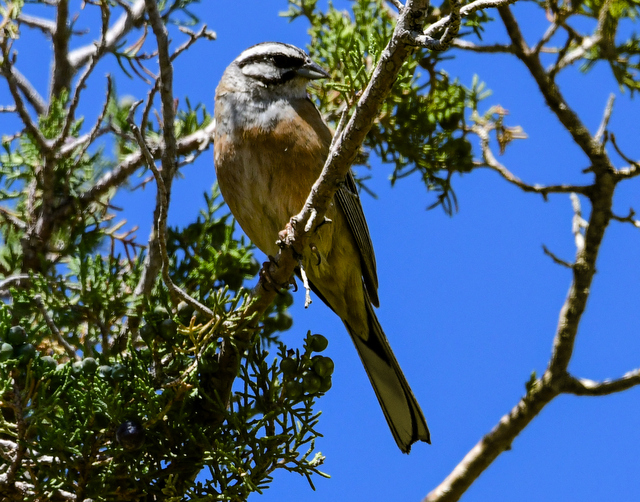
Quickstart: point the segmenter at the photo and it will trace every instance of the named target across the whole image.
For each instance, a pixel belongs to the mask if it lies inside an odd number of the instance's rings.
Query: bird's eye
[[[276,67],[281,68],[296,68],[301,66],[304,62],[299,58],[278,54],[280,55],[273,55],[271,58]]]

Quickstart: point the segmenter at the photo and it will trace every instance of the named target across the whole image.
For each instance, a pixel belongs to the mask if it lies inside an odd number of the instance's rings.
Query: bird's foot
[[[268,261],[264,262],[260,271],[259,274],[260,279],[264,282],[264,286],[267,290],[271,288],[281,295],[285,294],[291,285],[293,285],[295,291],[297,291],[297,285],[293,277],[286,283],[282,284],[277,283],[273,278],[270,271],[270,267],[273,265],[278,268],[278,263],[272,255],[268,255]]]

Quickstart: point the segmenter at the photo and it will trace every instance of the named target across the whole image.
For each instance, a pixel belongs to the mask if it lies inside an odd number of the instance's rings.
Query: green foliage
[[[468,172],[472,167],[471,146],[464,132],[466,91],[458,81],[450,81],[447,73],[437,68],[442,56],[420,50],[404,64],[396,82],[364,144],[366,150],[375,152],[381,159],[394,165],[391,182],[417,172],[428,189],[438,193],[436,205],[440,204],[449,214],[453,209],[454,197],[450,184],[451,172]],[[290,18],[305,17],[310,23],[311,42],[308,48],[312,56],[332,73],[333,80],[312,89],[325,116],[334,124],[338,122],[342,113],[355,105],[393,31],[395,20],[383,0],[354,0],[351,14],[336,9],[330,4],[327,12],[318,11],[314,1],[290,0],[289,9],[284,15]],[[469,20],[478,31],[484,19],[482,15]],[[419,73],[420,66],[428,72],[427,81]]]
[[[312,353],[324,348],[319,335],[308,335],[305,351],[290,349],[277,340],[277,333],[290,327],[285,307],[291,304],[290,294],[271,308],[241,360],[229,410],[220,401],[214,390],[220,369],[217,358],[222,340],[232,341],[232,334],[241,329],[233,311],[248,299],[241,287],[244,278],[254,280],[257,268],[249,249],[233,238],[230,217],[222,212],[217,194],[205,198],[207,209],[197,221],[182,229],[171,229],[173,279],[215,311],[217,321],[207,321],[182,304],[173,316],[166,291],[159,283],[153,295],[143,301],[141,327],[129,336],[123,351],[119,334],[128,316],[135,315],[139,301],[132,293],[139,276],[144,257],[131,261],[116,255],[105,255],[82,246],[65,260],[64,272],[46,277],[32,274],[28,287],[12,289],[13,305],[0,304],[0,390],[1,408],[0,437],[21,446],[26,454],[38,462],[37,479],[31,478],[36,497],[47,497],[61,490],[96,499],[137,500],[139,494],[186,493],[195,500],[212,495],[223,499],[244,498],[251,492],[266,489],[276,469],[284,469],[307,476],[318,474],[323,457],[314,452],[318,414],[313,410],[316,398],[331,387],[332,362],[323,356],[321,365]],[[188,483],[183,473],[197,474],[203,468],[208,468],[212,477],[205,483]],[[285,372],[280,368],[282,360],[295,361],[295,370]],[[26,465],[18,466],[17,479],[24,478]],[[38,307],[34,295],[40,295],[45,311]],[[291,392],[292,381],[301,389]],[[276,347],[275,357],[268,354]]]
[[[278,337],[292,327],[292,319],[287,310],[293,300],[289,293],[281,295],[260,319],[241,319],[236,311],[250,302],[246,282],[255,283],[259,267],[250,246],[235,237],[234,223],[221,202],[217,189],[203,197],[201,214],[193,223],[167,231],[172,281],[215,313],[211,320],[184,302],[174,306],[162,281],[156,279],[148,295],[137,292],[147,269],[146,241],[141,243],[110,201],[137,175],[151,181],[141,165],[121,174],[139,148],[127,119],[135,98],[118,96],[114,75],[97,122],[86,125],[81,117],[71,117],[72,102],[83,94],[64,88],[35,122],[41,137],[25,131],[3,137],[0,155],[0,441],[0,499],[5,500],[192,500],[238,500],[267,488],[277,468],[295,472],[312,481],[324,459],[315,449],[319,412],[315,409],[317,399],[331,387],[332,360],[319,354],[319,335],[309,336],[304,348],[286,347]],[[212,121],[207,109],[186,100],[177,108],[173,131],[178,140],[200,131]],[[145,28],[138,31],[139,40],[128,47],[124,41],[112,51],[124,68],[147,78],[143,63],[149,59]],[[149,116],[143,128],[148,147],[155,154],[161,144],[163,123],[152,105],[136,117]],[[163,20],[185,26],[196,21],[186,8],[193,2],[180,0],[160,4]],[[201,151],[196,149],[175,160],[188,165]],[[12,11],[3,33],[11,32],[18,11]],[[295,369],[284,373],[281,360],[295,361]],[[194,481],[203,469],[210,473],[206,482]],[[226,361],[221,354],[235,354]]]

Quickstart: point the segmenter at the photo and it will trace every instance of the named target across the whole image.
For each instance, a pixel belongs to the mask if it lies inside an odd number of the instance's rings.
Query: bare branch
[[[83,208],[90,203],[95,201],[114,187],[118,186],[144,164],[144,155],[140,150],[129,155],[119,164],[113,170],[106,174],[93,186],[86,191],[79,195],[78,200]],[[201,152],[209,148],[213,140],[213,136],[215,125],[212,121],[207,127],[177,141],[177,155],[187,155],[194,151]],[[150,148],[151,153],[155,160],[160,159],[164,151],[164,147],[161,143]]]
[[[404,8],[404,6],[400,0],[388,0],[390,4],[391,3],[400,13]]]
[[[22,13],[18,17],[18,21],[23,24],[30,27],[39,29],[40,30],[47,35],[51,36],[55,34],[56,30],[56,23],[48,19],[32,16]]]
[[[578,379],[568,374],[564,380],[561,391],[567,393],[583,396],[602,396],[624,391],[640,384],[640,367],[627,373],[620,378],[612,380],[606,380],[598,382],[587,379]]]
[[[210,30],[208,30],[206,24],[201,27],[201,29],[196,33],[184,27],[179,27],[180,31],[188,35],[189,39],[183,44],[175,50],[170,59],[173,61],[183,52],[189,48],[194,43],[199,39],[204,38],[210,41],[215,41],[217,37],[216,33]]]
[[[541,63],[538,54],[530,50],[523,37],[517,22],[508,6],[501,6],[498,10],[514,47],[516,56],[524,63],[535,80],[547,104],[573,138],[576,144],[580,147],[590,160],[592,164],[592,170],[597,173],[613,172],[613,167],[609,159],[598,141],[593,138],[578,116],[565,100],[556,84],[546,72]]]
[[[14,82],[16,87],[22,92],[29,103],[34,109],[38,115],[43,115],[47,113],[47,104],[37,91],[25,77],[12,65],[8,65],[6,68],[2,66],[2,74],[8,79],[10,75]]]
[[[474,125],[471,130],[478,135],[480,139],[485,166],[497,172],[507,181],[513,184],[526,192],[535,193],[540,193],[546,200],[548,193],[579,193],[588,195],[592,189],[592,186],[570,185],[531,185],[524,182],[512,173],[496,159],[489,145],[490,140],[488,128],[480,125]]]
[[[466,41],[458,39],[454,39],[451,44],[452,47],[473,52],[484,53],[512,53],[515,51],[511,46],[502,44],[484,45],[477,45],[471,42]]]
[[[52,37],[54,57],[50,96],[51,99],[59,97],[63,90],[71,90],[71,81],[74,74],[74,70],[71,66],[68,58],[69,52],[69,41],[71,33],[68,24],[69,9],[68,0],[59,0],[57,4],[56,17],[56,26]]]
[[[74,171],[82,160],[87,150],[98,136],[107,129],[101,128],[101,125],[107,113],[113,90],[113,85],[111,76],[107,73],[107,91],[105,101],[102,110],[90,132],[82,137],[82,142],[78,142],[77,146],[82,146],[80,152],[76,155],[77,159],[72,169]],[[60,153],[61,157],[65,155],[65,149],[61,149]],[[76,148],[68,148],[69,153]]]
[[[466,17],[479,10],[511,4],[517,0],[478,0],[466,5],[460,9],[459,13],[462,18]],[[436,22],[430,25],[423,33],[425,37],[434,37],[436,33],[437,33],[444,29],[451,24],[452,20],[450,16],[445,16]]]
[[[548,256],[557,264],[568,268],[571,269],[573,268],[573,264],[561,259],[547,248],[546,245],[542,245],[544,253]]]
[[[547,29],[539,41],[536,45],[533,50],[534,53],[538,53],[541,52],[545,44],[549,42],[549,41],[553,36],[556,32],[560,25],[557,21],[549,25]]]
[[[594,140],[603,144],[606,140],[605,132],[606,132],[611,115],[613,106],[615,100],[615,96],[612,92],[609,97],[604,111],[603,118],[599,127],[594,137]]]
[[[19,218],[12,211],[5,207],[0,206],[0,216],[7,221],[12,225],[18,229],[23,230],[27,229],[27,224]]]
[[[155,227],[156,235],[162,261],[162,271],[163,279],[175,304],[182,300],[186,302],[200,312],[210,318],[214,317],[214,313],[210,309],[193,298],[174,284],[169,274],[169,266],[170,262],[166,247],[166,234],[167,212],[169,201],[169,194],[165,185],[163,177],[155,165],[155,162],[147,147],[139,127],[134,122],[133,117],[135,110],[143,101],[138,101],[131,107],[128,117],[128,121],[144,156],[146,163],[153,173],[156,180],[158,193],[157,192],[156,211],[159,215]]]
[[[43,151],[47,152],[51,149],[50,142],[42,134],[40,130],[27,111],[23,100],[20,94],[16,77],[12,68],[15,62],[15,57],[10,59],[9,55],[10,47],[3,44],[2,50],[3,54],[2,63],[2,72],[6,79],[10,91],[14,100],[16,110],[22,121],[27,131],[35,140]]]
[[[631,178],[640,174],[640,162],[632,160],[623,153],[617,144],[615,135],[612,132],[610,135],[611,142],[619,156],[628,163],[631,165],[628,168],[618,169],[615,174],[618,179],[622,179]]]
[[[93,71],[104,51],[106,32],[109,20],[109,8],[105,5],[101,3],[101,16],[102,24],[100,41],[96,48],[96,51],[91,58],[85,70],[79,78],[73,93],[62,129],[58,138],[55,140],[53,148],[58,149],[67,139],[71,126],[75,120],[75,113],[78,106],[81,92],[85,88],[87,80]]]
[[[488,466],[503,452],[511,448],[512,441],[558,393],[551,388],[536,385],[532,392],[523,397],[509,413],[501,418],[496,426],[473,447],[441,484],[427,495],[423,502],[449,502],[458,501],[463,494]]]
[[[145,0],[137,0],[129,9],[125,9],[125,12],[106,33],[104,47],[105,52],[112,50],[121,39],[143,19],[145,11]],[[74,50],[70,53],[68,59],[71,66],[76,70],[85,65],[96,52],[98,47],[92,43]],[[122,1],[117,3],[123,5]]]
[[[604,35],[604,26],[609,10],[611,6],[612,0],[605,0],[604,4],[601,8],[599,14],[597,27],[592,36],[586,37],[580,37],[580,45],[571,51],[566,52],[548,71],[554,75],[560,71],[583,57],[589,50],[603,41]],[[570,40],[573,38],[570,32]]]
[[[426,48],[432,51],[443,51],[449,48],[457,35],[461,24],[461,5],[459,0],[451,0],[449,3],[451,7],[451,13],[446,17],[447,21],[444,25],[444,32],[441,37],[437,39],[418,31],[412,32],[405,32],[406,42],[415,45]]]
[[[167,196],[167,211],[170,201],[171,186],[176,167],[177,149],[173,126],[175,115],[173,92],[173,75],[169,52],[168,35],[157,8],[156,0],[145,0],[145,7],[157,42],[159,67],[160,67],[159,87],[162,106],[162,114],[164,149],[161,156],[162,168],[161,174]],[[149,239],[148,250],[141,276],[135,291],[136,295],[147,294],[151,289],[162,266],[162,261],[155,224]],[[157,204],[154,214],[154,221],[157,222],[160,218],[161,205]]]
[[[630,223],[635,227],[639,229],[640,229],[640,220],[638,220],[634,218],[636,213],[635,212],[633,208],[630,208],[629,213],[626,217],[621,217],[614,214],[611,215],[612,220],[613,220],[624,223]]]

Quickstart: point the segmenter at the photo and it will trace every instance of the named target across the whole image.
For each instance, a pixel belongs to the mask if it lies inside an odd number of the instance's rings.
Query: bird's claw
[[[273,256],[268,255],[268,261],[264,262],[260,271],[259,274],[260,279],[263,281],[265,289],[271,288],[281,295],[285,294],[292,282],[291,280],[284,284],[278,284],[273,278],[270,273],[269,269],[272,264],[278,266],[277,262]],[[297,291],[297,286],[293,280],[293,285]]]

